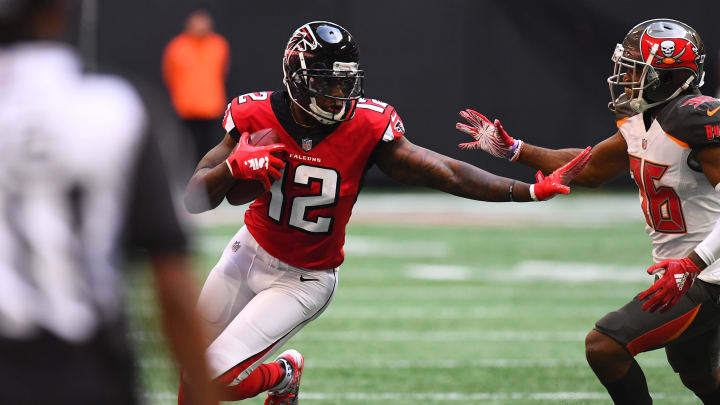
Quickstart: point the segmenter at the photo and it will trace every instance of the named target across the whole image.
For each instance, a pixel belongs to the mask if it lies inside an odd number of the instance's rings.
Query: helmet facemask
[[[357,100],[363,96],[363,86],[364,72],[358,69],[358,64],[354,62],[334,62],[331,69],[321,68],[307,68],[306,54],[300,53],[298,57],[301,67],[290,75],[290,80],[296,91],[289,91],[294,102],[306,112],[323,124],[332,125],[348,120],[353,117]],[[318,104],[318,97],[341,102],[343,107],[336,111],[327,111]]]
[[[287,47],[283,62],[284,82],[292,101],[304,111],[322,124],[333,125],[349,120],[354,116],[357,100],[363,96],[363,86],[364,72],[359,70],[357,49],[349,34],[337,25],[329,26],[333,23],[318,22],[307,24],[296,31]],[[326,33],[332,30],[341,34],[343,40],[352,46],[339,47],[340,51],[331,49],[332,45],[343,45],[340,41],[323,43],[315,37],[316,29]],[[296,41],[297,36],[301,34],[304,40]]]
[[[611,59],[614,63],[614,68],[613,73],[607,80],[609,87],[611,96],[611,100],[608,106],[613,112],[619,109],[629,108],[635,112],[640,112],[647,109],[648,104],[643,97],[643,93],[648,89],[656,85],[659,81],[659,76],[657,72],[650,63],[657,52],[658,47],[654,46],[651,51],[647,61],[637,60],[626,55],[626,51],[622,44],[617,44]]]

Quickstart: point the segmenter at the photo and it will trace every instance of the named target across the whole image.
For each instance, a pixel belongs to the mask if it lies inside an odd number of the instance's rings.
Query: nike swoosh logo
[[[713,116],[719,109],[720,111],[720,106],[712,110],[707,110],[707,115],[709,116]]]
[[[311,281],[319,281],[319,279],[311,278],[304,278],[302,274],[300,277],[300,281],[302,282]]]

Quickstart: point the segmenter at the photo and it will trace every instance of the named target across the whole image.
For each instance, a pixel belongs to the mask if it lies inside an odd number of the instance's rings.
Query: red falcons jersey
[[[290,114],[290,99],[286,92],[256,92],[237,97],[229,104],[223,123],[226,131],[237,139],[242,131],[251,133],[266,128],[274,128],[286,146],[286,166],[280,179],[274,182],[270,190],[251,204],[245,215],[245,224],[260,246],[273,256],[293,266],[309,269],[331,269],[340,265],[344,258],[345,229],[362,184],[365,174],[372,164],[372,153],[380,141],[390,142],[402,136],[405,131],[402,121],[392,106],[373,99],[359,99],[354,117],[350,120],[337,125],[310,129],[301,127],[294,122]]]

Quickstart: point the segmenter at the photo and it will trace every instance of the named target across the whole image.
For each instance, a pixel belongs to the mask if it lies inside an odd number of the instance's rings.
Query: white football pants
[[[220,259],[207,278],[200,294],[198,307],[207,324],[212,342],[206,352],[212,378],[216,378],[239,364],[245,370],[237,376],[233,384],[241,381],[267,359],[302,328],[322,313],[333,298],[337,285],[337,269],[321,270],[308,270],[292,266],[275,258],[266,252],[243,226],[226,246]]]

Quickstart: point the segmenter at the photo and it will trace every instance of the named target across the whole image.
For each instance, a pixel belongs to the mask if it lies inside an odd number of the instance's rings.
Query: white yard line
[[[302,331],[293,339],[297,342],[308,340],[314,342],[321,340],[356,342],[399,342],[502,342],[536,342],[540,341],[555,342],[574,342],[583,341],[588,331],[584,330],[572,331],[533,331],[511,330],[491,330],[479,329],[456,331],[441,331],[423,332],[388,330],[376,330],[371,331],[363,330],[321,331]]]
[[[589,367],[584,359],[572,360],[542,359],[535,360],[494,358],[494,359],[460,360],[429,360],[425,361],[417,360],[339,360],[335,361],[311,360],[306,360],[306,367],[314,369],[449,369],[488,368],[512,369],[521,368],[548,368]],[[177,367],[172,361],[161,358],[151,358],[139,360],[139,367],[146,369],[171,369]],[[670,367],[665,359],[642,359],[638,361],[643,368],[666,368]]]
[[[530,317],[537,317],[537,313],[531,312],[526,312],[527,306],[479,305],[458,307],[439,305],[427,307],[396,305],[386,309],[382,309],[360,305],[347,305],[338,303],[329,308],[323,315],[321,319],[425,319],[444,320],[469,319],[526,319]],[[554,319],[562,318],[595,317],[601,317],[614,308],[603,306],[590,306],[568,307],[552,306],[548,305],[547,308],[543,308],[543,316]],[[536,309],[538,305],[534,305],[531,309]]]
[[[412,241],[396,240],[388,238],[381,238],[362,236],[357,236],[351,234],[347,236],[344,247],[345,253],[357,257],[396,257],[403,258],[408,257],[443,258],[449,255],[450,248],[449,243],[442,241]]]
[[[326,320],[332,319],[353,320],[410,320],[445,320],[492,319],[523,320],[537,317],[537,313],[532,311],[538,308],[538,303],[529,303],[521,306],[483,305],[464,306],[460,307],[437,304],[423,307],[404,305],[394,305],[389,308],[370,307],[366,305],[350,305],[338,302],[332,304],[328,310],[322,314],[321,319]],[[549,319],[599,318],[615,308],[607,306],[575,306],[571,307],[553,306],[549,303],[541,309],[543,316]],[[157,313],[156,309],[149,306],[141,306],[132,310],[146,317]]]
[[[526,282],[534,280],[568,283],[587,283],[600,281],[621,282],[645,282],[650,283],[652,279],[642,266],[624,266],[600,263],[538,260],[525,260],[511,267],[502,269],[438,264],[409,263],[404,266],[404,275],[409,278],[431,280],[481,280],[511,282]]]
[[[304,400],[327,401],[370,401],[377,402],[417,400],[452,401],[506,400],[510,401],[525,400],[539,401],[548,400],[597,400],[607,402],[609,398],[608,394],[603,392],[479,392],[475,393],[441,392],[406,393],[400,392],[368,393],[361,392],[339,393],[301,392],[298,399]],[[698,401],[695,397],[689,394],[682,395],[661,393],[653,393],[652,398],[657,399],[668,399],[685,402]],[[156,401],[168,402],[177,399],[177,394],[170,392],[161,392],[157,393],[146,393],[143,397]]]
[[[385,330],[345,330],[339,331],[318,331],[304,330],[299,332],[297,336],[293,338],[294,342],[312,341],[361,342],[399,342],[482,342],[574,342],[583,341],[587,334],[588,330],[568,331],[533,331],[511,330],[492,330],[478,329],[458,331],[419,332],[409,331]],[[137,342],[160,341],[161,337],[157,332],[134,331],[130,333],[132,340]]]

